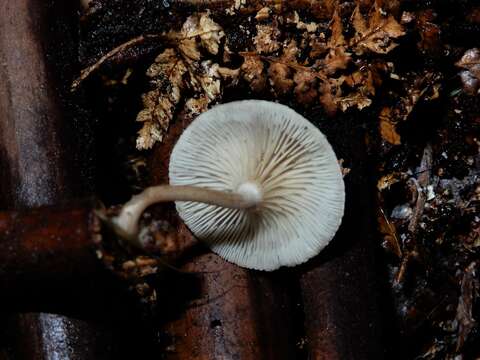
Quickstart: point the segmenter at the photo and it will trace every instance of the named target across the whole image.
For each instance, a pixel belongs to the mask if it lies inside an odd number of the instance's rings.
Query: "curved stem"
[[[139,194],[134,196],[123,207],[119,215],[113,218],[112,221],[115,226],[117,232],[127,239],[131,240],[135,238],[138,232],[138,223],[141,216],[145,209],[154,204],[159,202],[182,201],[186,201],[199,202],[228,208],[241,209],[249,208],[257,205],[258,200],[239,193],[226,192],[202,188],[194,186],[158,185],[160,186],[149,187]]]

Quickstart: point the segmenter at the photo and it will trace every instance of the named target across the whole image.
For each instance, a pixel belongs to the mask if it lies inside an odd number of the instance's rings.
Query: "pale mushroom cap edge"
[[[241,210],[224,208],[193,202],[176,202],[177,212],[197,238],[202,240],[216,253],[227,260],[243,267],[260,270],[274,270],[282,266],[294,266],[302,263],[316,255],[331,241],[340,226],[344,211],[345,191],[342,173],[333,149],[323,134],[305,118],[288,107],[277,103],[258,100],[245,100],[218,105],[200,115],[183,133],[175,146],[170,159],[169,173],[171,185],[190,185],[225,191],[236,191],[240,185],[249,182],[260,184],[264,201],[258,208]]]

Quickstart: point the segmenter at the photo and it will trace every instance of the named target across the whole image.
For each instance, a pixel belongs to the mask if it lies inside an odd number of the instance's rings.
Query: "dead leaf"
[[[369,99],[366,95],[359,93],[353,93],[353,94],[345,96],[346,97],[339,97],[339,98],[335,100],[335,102],[342,111],[345,111],[351,107],[357,107],[358,110],[361,110],[371,105],[372,101],[373,100]]]
[[[278,62],[272,62],[268,69],[268,74],[270,83],[273,87],[276,93],[280,95],[284,95],[288,93],[294,86],[294,82],[292,77],[293,73],[289,66]]]
[[[294,75],[293,80],[295,84],[294,93],[296,98],[298,102],[304,105],[308,105],[313,103],[318,97],[318,93],[317,88],[318,78],[310,71],[297,71]]]
[[[160,129],[159,124],[152,122],[146,122],[143,126],[141,130],[139,131],[138,136],[136,143],[137,149],[148,149],[152,147],[157,141],[162,141],[164,133],[164,130]]]
[[[260,54],[268,54],[272,53],[280,48],[279,37],[281,33],[278,28],[276,21],[274,21],[268,25],[256,25],[257,33],[254,39],[254,43],[256,47],[256,51]]]
[[[337,79],[333,78],[330,78],[326,81],[322,81],[320,87],[319,86],[320,95],[319,99],[321,104],[324,106],[325,111],[328,115],[333,116],[336,112],[338,108],[336,100],[338,98],[341,96],[341,85],[344,81],[344,77],[341,77]]]
[[[318,25],[314,22],[306,23],[300,20],[300,19],[299,15],[297,11],[294,11],[292,15],[288,17],[287,18],[287,23],[291,23],[295,24],[297,29],[302,30],[304,30],[309,33],[314,33],[318,29]]]
[[[186,114],[192,116],[198,115],[205,111],[206,111],[210,102],[208,98],[205,96],[201,96],[203,97],[195,98],[191,98],[186,101],[185,106]]]
[[[139,112],[137,116],[137,121],[145,123],[140,131],[137,141],[137,149],[146,149],[151,148],[156,141],[162,141],[164,133],[166,132],[171,121],[176,107],[181,98],[182,91],[185,86],[183,78],[187,72],[187,68],[185,64],[174,49],[167,49],[157,57],[155,61],[147,70],[147,74],[155,88],[142,96],[144,109]]]
[[[436,12],[431,9],[427,9],[416,13],[416,23],[415,21],[416,28],[420,36],[419,42],[417,43],[417,47],[423,52],[431,54],[436,54],[437,56],[441,56],[443,48],[441,38],[441,27],[433,22],[437,16]]]
[[[222,80],[228,78],[232,84],[238,76],[238,70],[221,67],[210,59],[203,59],[202,51],[214,55],[218,54],[220,41],[224,34],[222,28],[211,19],[208,12],[194,15],[187,18],[179,32],[171,31],[167,34],[167,38],[176,42],[176,48],[168,48],[162,52],[148,69],[146,74],[155,88],[142,96],[144,108],[137,114],[137,121],[144,123],[137,140],[137,149],[147,149],[152,147],[155,142],[161,141],[171,122],[185,90],[193,91],[193,97],[184,101],[187,113],[197,114],[207,109],[210,103],[217,100],[221,94]]]
[[[397,172],[393,172],[383,176],[378,180],[377,185],[377,189],[381,192],[385,190],[390,188],[393,184],[397,183],[403,179],[404,175]]]
[[[351,54],[347,52],[344,47],[337,47],[339,48],[330,49],[326,57],[318,63],[319,65],[327,75],[331,75],[335,74],[339,70],[346,69],[351,59]]]
[[[251,88],[254,92],[261,92],[265,89],[267,77],[264,68],[264,62],[256,56],[248,56],[244,56],[244,62],[241,67],[242,76],[249,84]]]
[[[326,20],[330,19],[332,15],[338,4],[338,0],[324,0],[320,1],[304,0],[289,0],[287,5],[291,8],[308,10],[308,12],[312,14],[316,19]],[[287,2],[278,1],[274,1],[274,3],[282,4]]]
[[[202,47],[215,56],[218,53],[220,41],[224,35],[222,28],[209,17],[207,12],[200,15],[198,29],[200,32],[200,36]]]
[[[268,7],[262,7],[257,13],[255,17],[256,20],[259,21],[267,19],[270,15],[270,8]]]
[[[380,54],[386,54],[396,47],[398,45],[392,40],[404,35],[405,33],[401,24],[396,21],[393,16],[386,16],[382,14],[382,11],[377,2],[369,16],[369,21],[366,20],[361,13],[359,5],[356,8],[352,16],[353,20],[353,25],[356,33],[351,41],[350,45],[354,48],[357,55],[361,55],[367,50]]]
[[[323,33],[321,33],[320,36],[316,36],[310,39],[308,44],[310,49],[309,58],[311,59],[315,59],[319,58],[326,53],[329,49]]]
[[[382,110],[379,116],[380,122],[380,132],[382,139],[393,145],[401,145],[401,138],[396,129],[396,123],[392,119],[391,115],[392,111],[390,108],[386,107],[382,109]]]
[[[199,91],[204,93],[210,101],[214,100],[220,95],[221,89],[221,83],[220,79],[221,77],[218,72],[219,64],[214,63],[210,60],[204,60],[200,65],[195,72],[191,72],[191,82],[195,90]]]
[[[395,226],[388,218],[385,213],[383,209],[379,206],[377,219],[378,227],[379,232],[382,234],[386,247],[392,252],[399,258],[403,257],[402,256],[402,251]]]
[[[218,52],[219,46],[221,39],[224,35],[222,28],[209,17],[209,12],[189,16],[184,23],[180,31],[180,32],[171,31],[167,36],[171,39],[179,40],[178,47],[182,54],[192,60],[197,61],[201,59],[200,46],[215,56]]]
[[[459,73],[465,90],[468,94],[474,95],[478,93],[480,88],[480,49],[476,48],[473,48],[466,51],[462,57],[455,65],[466,70]]]
[[[333,14],[332,21],[332,25],[330,26],[331,34],[328,44],[329,48],[333,49],[340,46],[345,46],[346,42],[343,33],[343,26],[342,21],[338,13],[337,9]]]
[[[295,40],[291,40],[284,47],[283,52],[280,58],[270,59],[270,64],[268,70],[268,74],[270,83],[273,87],[276,93],[280,95],[285,95],[293,89],[295,83],[293,79],[296,70],[292,68],[298,65],[296,58],[299,51]]]
[[[478,294],[479,288],[479,283],[477,278],[476,269],[477,265],[473,261],[465,270],[461,282],[461,293],[458,301],[456,319],[458,326],[457,332],[458,336],[456,350],[458,352],[462,348],[466,341],[476,322],[473,316],[473,305]]]

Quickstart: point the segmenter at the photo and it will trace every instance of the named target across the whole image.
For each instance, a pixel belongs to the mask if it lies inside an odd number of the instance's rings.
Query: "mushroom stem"
[[[147,188],[139,194],[132,197],[122,208],[118,216],[114,217],[112,220],[116,231],[125,238],[133,241],[138,233],[138,222],[143,212],[150,206],[156,203],[175,201],[181,201],[198,202],[227,208],[240,209],[244,209],[252,207],[258,204],[261,200],[260,192],[258,188],[254,188],[254,184],[247,182],[239,186],[238,192],[228,192],[214,190],[193,186],[160,185]],[[245,184],[247,184],[247,192],[245,189]]]

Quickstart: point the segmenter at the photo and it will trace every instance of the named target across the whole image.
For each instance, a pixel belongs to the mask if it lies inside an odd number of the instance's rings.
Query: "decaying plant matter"
[[[138,102],[127,115],[131,123],[136,117],[142,127],[136,140],[138,149],[148,149],[165,140],[177,114],[182,114],[182,123],[225,99],[256,98],[272,100],[287,104],[301,113],[313,114],[317,123],[326,128],[337,126],[352,116],[358,123],[358,131],[366,133],[366,142],[372,164],[377,170],[370,180],[377,184],[379,236],[384,252],[398,333],[391,342],[390,358],[413,359],[466,359],[479,357],[479,280],[478,269],[480,250],[479,190],[480,186],[480,102],[479,49],[475,39],[480,38],[480,7],[475,0],[450,0],[417,2],[404,0],[286,1],[262,1],[250,0],[217,2],[208,9],[202,2],[182,1],[188,12],[175,12],[172,7],[159,9],[159,14],[168,11],[176,26],[163,25],[168,19],[164,16],[155,26],[143,27],[139,20],[113,17],[105,9],[115,8],[115,0],[93,0],[86,22],[95,18],[124,26],[109,28],[115,43],[105,41],[85,51],[84,60],[88,66],[74,85],[78,88],[91,74],[100,73],[110,78],[120,62],[125,63],[144,86],[133,93]],[[126,82],[107,89],[110,95],[114,89],[131,86]],[[139,1],[141,10],[153,6],[147,1]],[[352,159],[345,158],[346,165],[352,166]]]
[[[478,20],[455,15],[451,6],[436,12],[427,7],[403,14],[403,20],[420,35],[420,41],[415,44],[417,52],[413,51],[407,55],[415,57],[415,67],[411,67],[408,72],[399,73],[400,86],[391,87],[391,92],[379,109],[380,136],[372,150],[379,151],[379,179],[377,184],[379,203],[378,227],[381,234],[389,271],[392,296],[397,312],[398,325],[402,335],[402,346],[411,346],[406,358],[431,359],[465,359],[478,357],[478,318],[479,294],[478,260],[480,253],[479,220],[480,206],[480,143],[478,81],[478,50],[462,43],[465,37],[441,38],[442,29],[447,29],[447,23],[468,21],[471,27],[467,30],[474,33],[480,29]],[[474,10],[462,4],[465,14]]]
[[[249,36],[242,47],[232,43],[233,33],[226,33],[222,26],[213,19],[209,11],[196,13],[187,18],[180,29],[156,35],[167,44],[147,71],[152,89],[142,96],[144,109],[139,112],[136,120],[143,123],[137,142],[137,149],[149,149],[156,141],[161,141],[175,113],[182,108],[192,115],[197,115],[206,110],[211,103],[220,101],[224,87],[235,85],[240,81],[246,82],[256,96],[272,96],[276,98],[294,96],[297,103],[303,106],[322,105],[327,113],[333,115],[338,110],[345,111],[352,107],[361,110],[370,105],[383,77],[393,71],[393,65],[383,58],[398,45],[396,40],[405,34],[402,26],[393,16],[386,13],[380,1],[375,1],[368,11],[362,11],[359,3],[351,12],[337,4],[328,23],[303,19],[295,9],[279,9],[275,3],[262,7],[257,11],[244,13],[247,3],[228,9],[222,22],[232,22],[237,17],[244,17],[248,24],[229,31],[243,32]],[[109,57],[108,55],[85,71],[74,84],[74,88]],[[114,55],[144,38],[136,38],[112,51]],[[351,29],[347,32],[343,23],[348,15]],[[242,63],[239,67],[232,59],[242,57]]]

